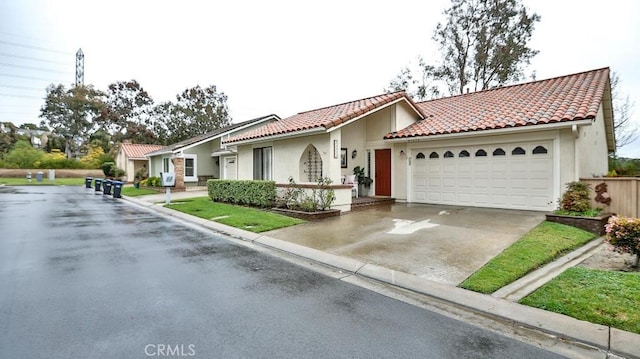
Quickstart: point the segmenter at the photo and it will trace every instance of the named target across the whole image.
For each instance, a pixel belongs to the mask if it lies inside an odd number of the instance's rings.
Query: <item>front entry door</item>
[[[375,195],[380,196],[391,196],[391,149],[382,149],[380,150],[375,150],[375,176],[374,180],[375,184]]]
[[[236,168],[236,157],[226,157],[224,160],[224,178],[226,179],[235,180],[237,176]]]

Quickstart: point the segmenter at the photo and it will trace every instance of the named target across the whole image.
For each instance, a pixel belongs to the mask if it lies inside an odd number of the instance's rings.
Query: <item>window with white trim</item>
[[[162,165],[163,171],[164,172],[170,172],[170,159],[168,158],[164,158],[162,159],[163,163],[163,167]]]
[[[198,182],[197,173],[197,155],[193,154],[189,155],[190,154],[184,154],[184,182]]]

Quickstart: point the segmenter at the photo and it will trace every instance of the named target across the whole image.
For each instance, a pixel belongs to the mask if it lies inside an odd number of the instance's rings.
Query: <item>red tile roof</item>
[[[230,143],[282,134],[287,134],[307,130],[324,128],[325,130],[341,124],[395,101],[403,98],[419,111],[412,99],[403,91],[389,93],[340,104],[300,113],[281,120],[273,122],[251,131],[224,140],[224,143]]]
[[[423,102],[416,104],[427,117],[397,132],[386,135],[385,139],[436,135],[554,123],[595,118],[604,95],[609,78],[609,67],[555,78],[499,88]]]
[[[161,149],[164,146],[160,145],[138,144],[123,143],[121,145],[121,149],[130,160],[134,159],[138,159],[142,160],[147,158],[144,156],[148,153]]]

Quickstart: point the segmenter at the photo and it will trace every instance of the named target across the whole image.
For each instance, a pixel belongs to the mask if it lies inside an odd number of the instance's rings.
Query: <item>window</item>
[[[272,180],[272,147],[264,147],[260,148],[253,148],[253,180]]]
[[[303,153],[300,160],[300,179],[305,180],[309,182],[316,182],[322,178],[323,168],[323,164],[321,156],[316,147],[310,144],[307,147]]]
[[[482,149],[480,149],[476,151],[475,154],[476,157],[485,157],[487,156],[487,152],[484,150]]]
[[[435,159],[439,158],[439,154],[438,153],[434,151],[435,152],[431,152],[431,154],[429,156],[430,159]]]
[[[532,153],[535,154],[547,154],[548,152],[546,148],[542,146],[537,146],[533,149]]]
[[[454,156],[452,152],[451,151],[447,151],[445,152],[443,157],[446,158],[453,158]]]
[[[498,148],[494,150],[492,154],[494,155],[492,156],[505,156],[506,153],[505,152],[502,148]]]
[[[162,159],[163,163],[163,172],[170,172],[170,159],[168,158],[164,158]]]
[[[459,153],[459,157],[470,157],[470,153],[468,151],[464,150]]]
[[[425,159],[425,155],[421,152],[420,152],[416,155],[416,159]]]
[[[525,150],[524,149],[520,147],[517,147],[512,150],[512,155],[523,155],[525,154]]]
[[[184,154],[184,182],[198,182],[197,173],[197,155],[193,154]]]

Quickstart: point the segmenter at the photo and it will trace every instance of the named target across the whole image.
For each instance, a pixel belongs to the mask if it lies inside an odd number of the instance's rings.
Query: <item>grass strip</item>
[[[595,238],[594,234],[570,226],[544,221],[534,228],[520,239],[491,260],[459,285],[460,287],[482,293],[492,293],[502,287],[522,277],[528,273],[546,264],[572,250],[581,246]]]
[[[56,178],[55,180],[51,181],[48,180],[47,176],[44,176],[42,182],[38,182],[36,178],[36,174],[34,173],[30,182],[24,177],[18,178],[14,178],[0,177],[0,185],[22,186],[26,186],[57,185],[73,186],[80,185],[84,185],[85,181],[85,178]]]
[[[550,311],[567,315],[575,318],[640,334],[640,307],[638,303],[640,296],[640,273],[629,273],[591,269],[582,267],[575,267],[566,270],[559,276],[521,300],[520,303]]]
[[[166,205],[166,207],[199,217],[241,229],[257,233],[263,232],[299,224],[305,221],[258,209],[221,203],[214,202],[208,197],[195,197],[197,198],[183,199],[178,202]]]
[[[157,194],[161,192],[152,189],[144,188],[136,188],[132,186],[124,186],[122,189],[121,194],[126,196],[133,197],[152,194]]]

